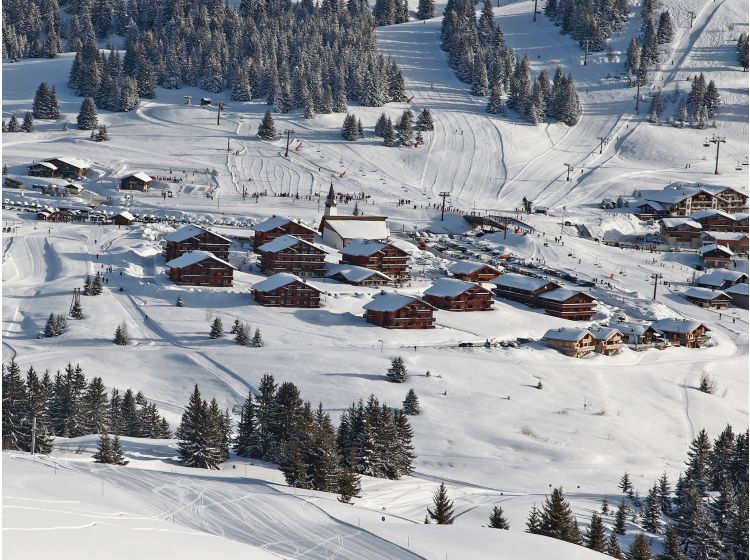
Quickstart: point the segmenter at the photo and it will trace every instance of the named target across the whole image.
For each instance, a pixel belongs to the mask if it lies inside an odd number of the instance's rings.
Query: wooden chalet
[[[674,345],[685,346],[691,348],[699,348],[703,346],[710,340],[710,335],[706,334],[710,329],[702,323],[696,320],[680,319],[663,319],[653,323],[652,326],[657,332],[661,333],[663,337]]]
[[[608,356],[618,353],[621,349],[623,345],[623,334],[617,328],[597,326],[599,327],[590,327],[589,330],[594,337],[595,352]]]
[[[543,308],[546,314],[571,320],[588,321],[593,317],[596,304],[596,300],[590,295],[580,291],[562,288],[558,288],[553,290],[547,291],[536,297],[536,306]]]
[[[689,218],[664,218],[660,220],[660,232],[663,239],[666,244],[675,245],[686,245],[688,246],[697,244],[702,228],[701,224]]]
[[[712,209],[702,210],[693,213],[688,217],[692,220],[700,224],[704,231],[743,231],[739,227],[736,219],[734,215],[720,210]]]
[[[725,292],[732,300],[732,304],[741,308],[748,309],[748,295],[750,286],[746,283],[738,283],[726,289]]]
[[[7,176],[3,177],[3,186],[7,188],[21,188],[25,185],[22,180]]]
[[[71,157],[62,157],[45,160],[47,162],[57,167],[56,176],[72,179],[83,177],[87,174],[90,168],[90,164],[87,161]]]
[[[696,284],[702,287],[722,290],[734,285],[742,283],[748,284],[748,274],[734,270],[718,269],[706,273],[700,276],[696,280]]]
[[[731,302],[731,297],[726,294],[722,291],[699,287],[689,287],[683,294],[686,299],[692,303],[701,307],[712,309],[723,309],[729,306]]]
[[[122,211],[113,217],[113,223],[118,226],[127,225],[132,225],[135,220],[134,216],[128,211]]]
[[[58,176],[58,170],[57,166],[52,163],[48,162],[36,162],[28,166],[28,175],[32,177],[41,177],[50,178]]]
[[[185,226],[174,232],[167,235],[165,240],[167,241],[164,253],[166,259],[169,260],[176,258],[187,252],[196,251],[204,251],[211,252],[219,258],[227,261],[229,257],[229,249],[232,243],[230,239],[204,228],[199,226],[190,224]]]
[[[119,185],[120,190],[126,190],[146,192],[146,191],[150,190],[153,179],[145,173],[141,172],[136,172],[120,178]]]
[[[324,260],[326,252],[316,245],[291,235],[283,235],[257,248],[261,258],[260,263],[262,272],[268,275],[284,272],[304,276],[323,276],[325,272],[325,264]]]
[[[197,250],[185,253],[178,257],[167,262],[166,265],[169,269],[168,275],[173,282],[183,285],[201,286],[232,287],[234,266],[211,253],[206,251]]]
[[[327,215],[322,218],[319,228],[324,243],[337,249],[342,249],[357,239],[386,242],[391,233],[386,224],[386,216],[349,216]]]
[[[502,274],[502,268],[497,268],[482,262],[468,261],[459,261],[450,265],[448,270],[456,279],[474,282],[490,282]]]
[[[402,281],[409,278],[408,267],[409,254],[402,249],[392,244],[376,241],[356,239],[351,241],[348,245],[341,249],[342,263],[363,267],[378,271],[395,281]]]
[[[559,288],[559,285],[546,279],[536,278],[514,273],[506,273],[496,278],[492,281],[496,287],[494,291],[497,296],[503,298],[533,306],[537,305],[537,298],[542,294]]]
[[[416,297],[392,293],[382,293],[373,300],[364,306],[366,320],[371,323],[385,328],[398,329],[422,329],[433,328],[434,319],[433,314],[436,307]]]
[[[256,250],[262,245],[284,235],[292,235],[307,242],[312,243],[316,233],[314,229],[303,224],[291,218],[278,216],[274,216],[255,226],[255,236],[253,242],[254,249]]]
[[[729,187],[705,186],[704,189],[710,191],[717,199],[716,208],[728,213],[746,212],[748,208],[748,195],[741,192],[733,188]]]
[[[636,206],[636,216],[640,219],[651,219],[668,215],[668,213],[661,203],[653,201],[647,201]]]
[[[734,254],[731,250],[726,247],[714,244],[709,244],[701,247],[698,252],[703,261],[705,268],[729,268],[732,263],[732,257]]]
[[[475,283],[451,278],[444,278],[436,281],[424,292],[423,300],[437,308],[452,311],[478,311],[491,310],[493,303],[492,292],[480,285]]]
[[[594,336],[589,330],[581,328],[560,328],[547,330],[542,339],[545,345],[555,349],[564,354],[575,358],[579,358],[594,351],[595,351],[595,340]]]
[[[636,350],[641,350],[652,347],[662,337],[652,326],[634,323],[620,322],[609,326],[617,329],[622,334],[622,342],[632,347]]]
[[[277,273],[252,286],[252,292],[254,299],[261,305],[275,307],[316,308],[320,307],[321,291],[307,283],[298,276],[287,273]]]
[[[750,238],[746,232],[716,231],[705,231],[700,234],[699,239],[703,244],[714,244],[726,247],[734,252],[741,253],[747,253],[750,248]]]
[[[379,271],[357,266],[341,264],[330,265],[324,277],[344,283],[359,286],[381,286],[392,282],[391,278]]]

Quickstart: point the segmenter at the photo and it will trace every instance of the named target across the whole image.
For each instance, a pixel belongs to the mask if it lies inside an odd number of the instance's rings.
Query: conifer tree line
[[[737,44],[737,59],[740,65],[743,69],[743,71],[748,72],[749,46],[748,33],[743,32],[738,39]]]
[[[659,123],[665,113],[669,113],[666,122],[676,127],[683,128],[687,126],[702,129],[708,126],[710,120],[715,119],[722,104],[722,99],[717,86],[713,80],[706,82],[705,75],[701,73],[692,77],[690,91],[684,94],[677,88],[670,94],[665,94],[660,90],[654,91],[649,110],[650,122]]]
[[[624,495],[615,509],[611,509],[607,497],[603,500],[600,513],[594,512],[585,533],[581,534],[576,520],[561,488],[555,489],[546,499],[542,509],[532,508],[527,523],[527,532],[548,536],[581,545],[616,558],[647,560],[654,558],[649,539],[663,535],[664,552],[658,556],[658,560],[748,560],[748,432],[735,434],[731,426],[727,426],[712,443],[705,430],[701,430],[690,445],[685,470],[678,478],[673,489],[665,472],[649,489],[646,498],[641,500],[627,472],[621,477],[618,486]],[[620,548],[617,536],[626,534],[628,521],[638,532],[625,554]],[[611,519],[611,529],[608,536],[604,522]]]
[[[585,48],[585,40],[589,40],[588,51],[603,51],[606,47],[607,39],[611,38],[613,33],[621,29],[627,21],[630,15],[630,3],[626,0],[548,0],[543,13],[559,27],[562,34],[567,35],[578,41],[581,46]]]
[[[376,0],[373,10],[373,15],[378,26],[383,26],[404,23],[409,21],[409,13],[408,0]]]
[[[405,413],[381,403],[374,395],[351,405],[342,415],[339,427],[335,426],[321,404],[314,408],[309,401],[303,401],[298,388],[291,382],[277,383],[272,375],[267,374],[261,379],[258,396],[249,393],[242,407],[235,437],[232,441],[232,449],[240,456],[261,459],[278,464],[288,483],[293,486],[340,493],[345,501],[357,494],[358,477],[362,475],[393,479],[412,473],[415,456],[412,445],[413,431]],[[185,440],[183,461],[201,465],[205,468],[216,468],[224,459],[217,455],[217,435],[209,441],[196,441],[212,430],[201,429],[201,422],[210,422],[209,415],[204,415],[202,420],[190,411],[200,409],[200,395],[193,393],[177,437]],[[195,433],[196,437],[189,440],[188,433]],[[188,420],[190,429],[182,429]]]
[[[551,82],[545,70],[532,79],[528,57],[517,60],[515,52],[505,41],[502,29],[494,23],[491,0],[485,0],[481,15],[477,21],[473,2],[469,0],[447,0],[441,31],[441,46],[448,54],[448,65],[453,68],[459,80],[471,85],[472,94],[478,96],[489,96],[486,111],[492,114],[506,114],[506,109],[502,98],[507,95],[507,106],[515,110],[520,117],[535,125],[548,120],[555,120],[573,127],[578,121],[582,111],[571,73],[565,76],[561,68],[556,69],[555,79]]]
[[[105,434],[147,438],[168,438],[172,436],[167,421],[160,415],[156,405],[147,401],[141,392],[134,393],[131,388],[122,393],[117,387],[108,391],[99,376],[87,380],[81,367],[68,364],[63,371],[53,375],[47,370],[40,376],[31,365],[23,378],[19,365],[12,359],[2,365],[2,432],[12,449],[30,451],[33,418],[36,417],[36,453],[47,453],[51,452],[53,436],[76,437],[91,434]]]
[[[23,58],[31,57],[38,58],[55,58],[63,49],[61,38],[62,25],[58,0],[9,0],[2,3],[3,34],[2,49],[2,58],[14,61]]]
[[[37,119],[45,119],[56,120],[60,118],[60,108],[55,86],[49,87],[46,82],[42,82],[39,86],[35,94],[32,111],[33,117]]]
[[[403,75],[394,61],[386,59],[378,52],[373,28],[376,21],[365,0],[350,0],[346,3],[325,0],[319,4],[306,0],[299,3],[242,0],[236,8],[228,3],[103,0],[70,0],[65,7],[71,16],[61,21],[57,0],[33,0],[31,10],[24,10],[22,0],[13,0],[3,5],[5,33],[3,47],[7,57],[42,56],[28,46],[29,40],[52,41],[55,54],[65,49],[76,53],[69,77],[69,86],[81,97],[92,97],[97,108],[126,112],[136,107],[140,98],[154,98],[156,85],[175,90],[187,85],[217,93],[229,89],[232,100],[264,99],[279,113],[304,108],[306,116],[346,111],[347,100],[355,100],[366,106],[379,106],[391,101],[404,101]],[[98,50],[97,41],[114,33],[126,38],[124,57],[112,47],[108,53]],[[409,19],[405,0],[389,15],[389,8],[376,8],[381,18]],[[48,17],[43,22],[38,9],[42,4]],[[385,0],[384,6],[396,0]]]

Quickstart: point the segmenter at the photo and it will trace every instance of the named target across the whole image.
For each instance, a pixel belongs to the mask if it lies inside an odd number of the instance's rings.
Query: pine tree
[[[239,319],[235,319],[235,320],[232,327],[230,331],[230,334],[237,334],[238,331],[242,325]]]
[[[637,37],[633,36],[626,52],[625,61],[625,69],[634,74],[638,72],[638,70],[641,58],[641,47]]]
[[[253,457],[257,456],[257,437],[255,419],[255,406],[253,400],[253,394],[249,391],[248,396],[243,404],[238,425],[238,434],[233,447],[237,455],[245,457]]]
[[[53,337],[58,336],[58,332],[55,323],[55,318],[54,314],[50,313],[50,314],[45,325],[44,332],[44,337]]]
[[[672,41],[674,33],[669,11],[665,11],[660,14],[657,33],[657,44],[666,44]]]
[[[395,131],[392,122],[390,118],[388,118],[383,134],[383,139],[384,145],[389,147],[397,145],[397,140]]]
[[[35,95],[33,103],[33,116],[38,119],[42,119],[49,118],[49,90],[46,82],[42,82],[37,89]]]
[[[53,437],[49,408],[51,383],[48,372],[45,372],[41,382],[33,367],[29,367],[26,376],[27,398],[27,405],[26,416],[23,422],[25,435],[29,436],[23,440],[23,448],[31,451],[31,438],[34,421],[36,419],[36,432],[34,453],[48,454],[52,451]]]
[[[605,495],[602,500],[601,511],[602,515],[609,515],[609,505],[607,496]]]
[[[673,526],[669,526],[666,531],[663,546],[664,550],[657,558],[657,560],[687,560],[681,549],[677,530]]]
[[[434,17],[435,11],[435,0],[419,0],[416,15],[417,19],[422,20],[430,19]]]
[[[320,403],[314,414],[311,439],[308,452],[309,458],[309,476],[312,488],[317,490],[329,492],[337,491],[338,485],[338,474],[340,458],[336,443],[336,433],[329,415],[324,412],[322,403]]]
[[[22,442],[26,439],[24,421],[26,415],[25,404],[27,400],[26,385],[20,374],[20,368],[13,357],[7,364],[2,364],[2,432],[4,441],[7,441],[11,449],[23,450]]]
[[[656,484],[650,489],[647,497],[645,510],[643,513],[643,525],[645,530],[651,533],[658,534],[660,531],[660,508],[658,487]]]
[[[409,415],[419,415],[421,411],[417,395],[416,394],[413,389],[410,388],[406,395],[402,406],[404,414]]]
[[[438,524],[452,524],[454,519],[453,506],[453,501],[449,500],[444,483],[441,483],[438,489],[433,496],[434,509],[427,508],[427,514],[431,520]]]
[[[734,433],[732,427],[728,424],[714,442],[709,457],[709,466],[710,490],[719,490],[725,480],[731,478],[730,470],[732,459],[734,443]]]
[[[708,118],[713,119],[716,115],[721,104],[721,97],[713,79],[707,84],[704,100],[704,106],[706,109]]]
[[[103,286],[102,279],[101,275],[97,273],[92,282],[91,287],[91,291],[92,295],[100,295],[103,290]]]
[[[98,121],[95,104],[92,97],[86,97],[82,103],[80,111],[77,118],[77,124],[79,129],[84,130],[94,130],[98,125]]]
[[[690,445],[688,452],[687,470],[686,475],[690,480],[695,485],[701,496],[705,494],[709,486],[709,475],[711,446],[711,442],[705,430],[701,430]]]
[[[652,560],[653,556],[652,556],[649,544],[644,534],[642,533],[638,533],[629,548],[626,556],[628,560]]]
[[[274,123],[274,121],[271,115],[270,111],[266,111],[259,127],[258,132],[258,136],[262,139],[268,141],[274,140],[276,138],[277,134]]]
[[[412,144],[413,140],[413,123],[414,121],[412,112],[408,109],[403,112],[396,129],[398,142],[401,146],[408,146]]]
[[[376,136],[383,137],[385,132],[385,129],[387,125],[387,117],[385,113],[381,113],[381,114],[376,123],[374,128],[374,132]]]
[[[7,127],[7,131],[10,133],[19,132],[20,128],[20,127],[16,116],[14,112],[9,120]]]
[[[254,335],[252,339],[252,345],[256,347],[260,347],[264,346],[264,342],[262,338],[261,332],[259,328],[256,328]]]
[[[564,495],[562,488],[555,488],[550,496],[546,497],[540,516],[541,534],[576,544],[580,544],[580,534],[578,530],[576,520]]]
[[[353,448],[350,454],[349,459],[342,467],[339,471],[337,482],[337,491],[339,495],[338,500],[344,503],[350,503],[352,497],[358,497],[361,490],[360,483],[360,476],[356,470],[356,449]]]
[[[606,536],[601,517],[595,512],[591,516],[591,521],[587,529],[584,539],[584,545],[588,548],[602,553],[605,551],[606,543]]]
[[[236,343],[243,346],[248,345],[250,341],[250,337],[248,331],[249,327],[245,324],[241,324],[238,328],[234,339]]]
[[[209,337],[212,339],[219,339],[224,337],[224,333],[223,326],[221,318],[217,317],[212,321]]]
[[[502,90],[500,84],[496,84],[491,87],[489,99],[485,109],[487,113],[494,114],[499,114],[503,113],[502,94]]]
[[[490,514],[488,526],[491,528],[509,530],[510,526],[507,520],[505,519],[502,508],[499,506],[494,506]]]
[[[542,529],[541,524],[541,518],[540,513],[538,509],[534,503],[530,512],[526,525],[526,532],[533,534],[541,534]]]
[[[27,133],[30,133],[34,131],[34,122],[33,117],[31,111],[27,111],[25,114],[22,125],[21,126],[21,130]]]
[[[487,95],[489,86],[487,74],[486,66],[482,57],[481,52],[477,51],[474,58],[471,93],[476,96],[482,96]]]
[[[628,494],[632,489],[632,484],[629,475],[626,471],[622,476],[618,484],[618,488],[620,488],[623,494]]]
[[[412,440],[413,438],[413,430],[410,425],[407,416],[399,411],[395,411],[393,417],[393,422],[395,425],[395,438],[391,439],[392,443],[386,441],[385,449],[391,452],[395,452],[395,457],[389,460],[387,478],[397,478],[402,475],[411,475],[413,472],[413,462],[416,456],[413,452]]]
[[[109,400],[107,392],[102,380],[100,377],[94,377],[88,384],[84,393],[81,398],[80,415],[81,431],[86,434],[99,433],[107,433],[110,431],[109,420]]]
[[[622,500],[619,505],[615,515],[615,519],[614,530],[616,534],[623,535],[625,534],[625,525],[627,516],[627,512],[624,500]]]
[[[130,341],[129,338],[126,323],[120,323],[117,327],[114,336],[113,342],[117,345],[123,346],[128,345]]]
[[[605,550],[605,554],[611,557],[615,558],[619,560],[623,560],[623,556],[617,539],[617,533],[613,531],[610,534]]]
[[[176,434],[180,456],[179,460],[185,465],[191,467],[218,470],[218,466],[221,461],[221,451],[213,433],[207,403],[201,397],[197,383],[182,416],[181,423]]]
[[[422,110],[417,118],[416,125],[416,129],[420,131],[434,131],[434,125],[430,109],[426,108]]]
[[[659,488],[659,502],[662,513],[669,515],[671,512],[671,488],[665,471],[658,480]]]
[[[341,133],[342,137],[348,141],[356,141],[359,137],[357,126],[357,120],[355,116],[351,113],[347,113],[342,126]]]
[[[113,461],[111,441],[107,433],[102,433],[100,437],[99,445],[98,450],[92,457],[96,463],[111,464]]]
[[[81,320],[85,318],[83,313],[82,308],[80,301],[75,301],[71,309],[70,315],[72,319]]]
[[[406,368],[403,360],[400,356],[392,359],[391,366],[388,370],[386,374],[386,378],[389,382],[396,383],[401,383],[405,382],[407,374]]]
[[[111,459],[110,463],[115,465],[122,466],[126,465],[130,462],[125,459],[123,451],[120,440],[118,435],[114,435],[112,442],[110,455]]]

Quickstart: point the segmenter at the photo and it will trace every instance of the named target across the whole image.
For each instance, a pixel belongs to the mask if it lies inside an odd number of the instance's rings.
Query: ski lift
[[[710,147],[710,143],[708,142],[706,142],[702,145],[705,147]]]

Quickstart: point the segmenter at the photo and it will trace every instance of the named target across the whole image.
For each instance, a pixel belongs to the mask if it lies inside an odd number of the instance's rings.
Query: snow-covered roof
[[[359,283],[373,276],[377,276],[387,281],[392,280],[388,276],[378,271],[363,267],[343,264],[345,265],[333,265],[325,275],[327,277],[332,277],[340,274],[347,282]]]
[[[698,287],[690,287],[682,294],[687,297],[691,297],[703,300],[713,300],[718,298],[722,296],[727,297],[722,291],[718,290],[713,290],[708,288]]]
[[[354,239],[383,240],[387,239],[390,233],[384,218],[380,220],[325,220],[325,227],[329,228],[339,235],[343,239]]]
[[[166,236],[167,241],[177,242],[181,242],[201,234],[205,232],[209,232],[217,236],[226,241],[231,243],[231,240],[215,232],[213,232],[203,227],[192,224],[189,224],[176,231],[171,233]]]
[[[254,227],[255,231],[262,232],[267,232],[279,227],[281,227],[289,223],[296,223],[314,233],[315,230],[299,222],[299,221],[289,217],[277,216],[275,215],[270,218],[258,224]]]
[[[693,213],[688,216],[694,220],[698,220],[703,218],[715,216],[720,216],[728,218],[734,220],[733,216],[723,211],[716,209],[703,209]]]
[[[181,268],[195,264],[203,261],[209,259],[222,263],[234,269],[237,269],[233,265],[217,257],[212,253],[207,251],[197,250],[191,252],[187,252],[178,257],[167,262],[166,265],[170,268]]]
[[[37,162],[30,165],[33,166],[42,166],[52,170],[57,170],[57,166],[49,162],[43,161],[41,162]]]
[[[726,281],[736,282],[743,277],[747,278],[747,274],[742,272],[724,269],[716,269],[699,276],[696,281],[698,285],[721,287]]]
[[[133,220],[135,219],[133,215],[129,212],[126,210],[120,212],[116,215],[122,217],[128,220]]]
[[[726,289],[725,293],[729,294],[742,295],[748,296],[750,288],[750,284],[744,283],[738,283]]]
[[[635,323],[617,322],[615,328],[624,334],[630,334],[641,337],[647,330],[654,328],[649,325]]]
[[[725,241],[740,241],[748,236],[748,234],[744,232],[715,231],[714,231],[706,231],[701,234],[705,237],[709,237],[716,240]]]
[[[131,173],[127,175],[124,176],[123,179],[129,177],[134,177],[144,182],[149,182],[153,180],[150,176],[143,172],[138,171],[140,172]]]
[[[87,161],[82,159],[72,157],[64,156],[60,157],[50,158],[50,160],[55,160],[66,164],[80,169],[89,168],[91,164]]]
[[[709,252],[715,251],[724,252],[727,256],[731,256],[734,254],[731,250],[726,247],[720,245],[712,244],[707,244],[698,249],[698,254],[703,255]]]
[[[678,227],[682,225],[687,225],[695,229],[702,229],[702,225],[698,222],[689,218],[679,217],[681,218],[665,218],[661,219],[661,223],[668,228],[673,228]]]
[[[640,204],[636,208],[640,208],[644,206],[649,206],[658,211],[665,211],[665,209],[662,205],[662,204],[656,201],[647,200]]]
[[[735,213],[733,216],[736,222],[737,221],[747,220],[750,215],[750,214],[746,213]]]
[[[353,239],[345,248],[341,249],[341,253],[352,256],[370,256],[387,246],[387,243],[377,241],[368,239]]]
[[[533,291],[551,283],[549,280],[539,278],[535,278],[515,273],[506,273],[492,280],[495,285],[499,287],[503,287],[527,290],[528,291]]]
[[[610,327],[594,326],[589,328],[589,330],[596,339],[606,341],[610,339],[617,334],[622,335],[622,332],[618,328]]]
[[[269,292],[292,283],[297,282],[305,283],[300,277],[293,274],[287,273],[277,273],[253,285],[251,289],[261,292]]]
[[[426,306],[434,309],[434,307],[428,303],[414,296],[409,296],[391,292],[389,293],[383,293],[377,296],[370,302],[363,306],[364,309],[382,312],[388,312],[395,311],[415,301],[420,301]]]
[[[276,238],[271,241],[264,244],[259,247],[258,250],[264,252],[270,252],[275,253],[296,245],[300,243],[317,248],[315,244],[311,243],[292,235],[286,234]]]
[[[463,261],[458,261],[451,264],[448,269],[452,274],[470,274],[482,268],[488,267],[502,273],[503,267],[495,267],[482,262],[465,260]]]
[[[579,294],[582,294],[586,296],[590,297],[582,291],[563,288],[558,288],[544,293],[537,297],[540,299],[544,299],[552,301],[564,301],[570,298]]]
[[[656,321],[651,325],[656,331],[684,334],[689,333],[704,325],[700,321],[687,319],[682,319],[670,318]],[[709,330],[706,326],[706,330]]]
[[[432,286],[425,290],[424,295],[428,295],[438,297],[455,297],[474,287],[478,287],[487,292],[487,290],[478,284],[471,282],[450,278],[443,278],[435,281]]]
[[[590,333],[587,329],[572,327],[563,327],[555,329],[550,329],[544,334],[543,339],[559,340],[563,341],[578,342]]]
[[[644,191],[642,198],[647,201],[652,201],[669,204],[676,204],[701,192],[714,196],[714,193],[702,187],[694,187],[678,185],[670,185],[662,190]]]

